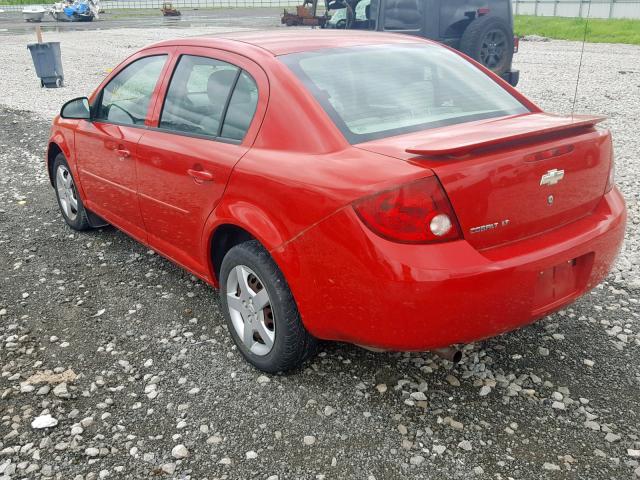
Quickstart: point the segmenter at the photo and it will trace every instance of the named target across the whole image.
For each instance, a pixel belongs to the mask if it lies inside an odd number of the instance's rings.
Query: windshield
[[[298,77],[321,105],[351,144],[437,127],[495,117],[525,113],[529,111],[525,106],[483,72],[456,54],[442,47],[426,44],[391,44],[331,49],[291,54],[279,57]]]

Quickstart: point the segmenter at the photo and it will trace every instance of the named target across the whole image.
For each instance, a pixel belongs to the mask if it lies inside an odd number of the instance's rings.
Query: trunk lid
[[[439,178],[452,204],[466,240],[478,249],[485,249],[519,240],[562,226],[589,214],[604,195],[611,158],[611,139],[608,131],[593,128],[604,118],[587,116],[566,117],[540,113],[523,115],[473,122],[377,140],[356,145],[358,148],[402,159],[432,170]]]

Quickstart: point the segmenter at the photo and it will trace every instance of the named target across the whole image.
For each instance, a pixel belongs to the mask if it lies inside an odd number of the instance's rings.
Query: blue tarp
[[[72,5],[65,7],[63,10],[66,16],[70,17],[70,18],[74,16],[74,14],[83,15],[89,14],[89,6],[87,2],[77,2]]]

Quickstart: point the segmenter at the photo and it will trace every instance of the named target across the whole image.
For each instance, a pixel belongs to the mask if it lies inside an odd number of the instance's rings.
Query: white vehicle
[[[27,6],[22,10],[23,17],[26,22],[41,22],[46,12],[44,8],[40,6]]]
[[[347,8],[342,8],[334,11],[327,23],[327,28],[337,28],[339,29],[347,27]],[[370,5],[371,0],[361,0],[356,4],[355,11],[355,21],[364,21],[368,20],[366,14],[366,7]]]

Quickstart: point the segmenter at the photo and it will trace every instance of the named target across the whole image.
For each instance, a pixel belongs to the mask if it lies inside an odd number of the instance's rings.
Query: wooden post
[[[38,25],[35,27],[36,35],[38,43],[42,43],[42,30],[40,25]]]

